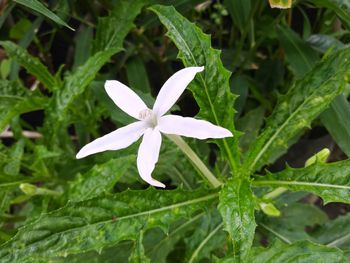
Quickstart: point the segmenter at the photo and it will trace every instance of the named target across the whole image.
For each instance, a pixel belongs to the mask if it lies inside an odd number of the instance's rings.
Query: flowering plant
[[[348,47],[350,23],[348,1],[332,0],[313,0],[301,1],[279,0],[260,1],[246,0],[203,1],[191,0],[142,0],[64,1],[14,0],[0,3],[0,262],[214,262],[348,262],[350,241],[350,158],[350,116],[349,93],[350,51]]]

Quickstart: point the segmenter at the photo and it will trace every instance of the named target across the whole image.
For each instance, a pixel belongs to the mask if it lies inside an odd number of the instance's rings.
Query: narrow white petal
[[[161,136],[160,132],[156,129],[148,128],[144,134],[143,139],[140,145],[138,152],[137,161],[137,165],[139,173],[142,179],[151,185],[159,187],[165,188],[165,185],[158,181],[153,179],[151,175],[154,169],[159,157],[159,153],[161,144]]]
[[[97,139],[86,145],[80,150],[76,156],[77,159],[83,158],[87,156],[95,153],[102,152],[108,150],[117,150],[122,149],[127,147],[139,139],[148,127],[146,123],[141,121],[138,121],[116,130],[102,137]]]
[[[161,117],[158,122],[158,127],[161,132],[168,134],[173,134],[200,139],[232,137],[234,135],[230,131],[222,127],[213,124],[207,121],[194,119],[194,118],[185,117],[174,115],[167,115]]]
[[[156,115],[160,117],[166,113],[175,103],[184,91],[188,85],[194,78],[197,73],[203,71],[205,67],[187,67],[177,72],[170,77],[164,84],[159,92],[154,105],[153,110]]]
[[[142,100],[135,92],[125,85],[118,81],[114,80],[108,80],[105,84],[105,89],[110,98],[111,98],[118,107],[129,115],[135,118],[140,120],[139,116],[140,112],[148,108]]]

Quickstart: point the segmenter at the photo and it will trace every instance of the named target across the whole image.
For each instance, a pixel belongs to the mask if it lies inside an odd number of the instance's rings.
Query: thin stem
[[[275,189],[269,193],[263,196],[263,199],[269,200],[277,198],[279,196],[287,191],[289,189],[287,189],[283,187],[279,187]]]
[[[212,173],[202,161],[191,148],[180,136],[174,135],[169,135],[168,133],[167,137],[179,147],[191,162],[201,173],[200,173],[206,181],[207,181],[215,188],[216,188],[222,185],[222,181],[221,183]]]

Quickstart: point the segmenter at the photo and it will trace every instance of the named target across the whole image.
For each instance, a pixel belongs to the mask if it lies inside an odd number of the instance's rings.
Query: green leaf
[[[7,163],[4,167],[4,173],[11,176],[15,176],[19,174],[20,169],[21,161],[24,151],[25,141],[22,139],[21,139],[14,145],[9,155],[9,159]]]
[[[350,2],[347,0],[310,0],[308,1],[312,3],[318,7],[321,7],[329,9],[334,11],[339,17],[347,28],[348,30],[350,27]]]
[[[137,239],[135,243],[134,249],[131,254],[129,258],[129,262],[132,263],[150,263],[150,259],[147,257],[146,257],[143,245],[143,231],[141,230]]]
[[[239,28],[242,33],[244,30],[250,22],[249,20],[250,18],[250,13],[252,8],[251,4],[251,0],[238,0],[234,1],[228,0],[224,0],[224,4],[227,8],[234,22]]]
[[[251,145],[253,141],[257,138],[260,129],[263,124],[264,120],[265,110],[263,107],[260,106],[254,109],[253,109],[246,113],[243,117],[238,120],[236,125],[237,129],[238,130],[243,132],[244,130],[244,134],[239,138],[240,147],[242,150],[242,152],[246,152],[249,148],[249,145]]]
[[[325,262],[340,263],[349,262],[345,257],[342,251],[336,248],[331,248],[326,246],[315,244],[311,242],[307,241],[302,241],[296,242],[290,245],[277,241],[268,248],[256,248],[253,250],[251,262],[256,263],[285,262],[296,262],[300,263],[317,262]]]
[[[263,221],[258,223],[274,235],[272,236],[275,237],[277,232],[278,236],[277,237],[290,242],[294,242],[300,240],[311,239],[310,235],[305,231],[306,227],[313,227],[317,225],[321,225],[327,221],[327,215],[321,209],[314,205],[301,203],[292,203],[281,208],[281,216],[272,218],[273,217],[266,217]]]
[[[268,186],[275,187],[282,186],[293,191],[304,191],[311,192],[321,197],[324,201],[324,203],[337,202],[350,203],[350,159],[347,160],[326,164],[319,162],[305,168],[298,168],[296,169],[288,167],[283,171],[276,173],[268,173],[266,176],[257,178],[252,184],[256,186]]]
[[[350,155],[350,121],[348,117],[350,113],[350,106],[348,101],[346,97],[342,94],[337,97],[333,100],[332,107],[330,107],[322,113],[320,117],[322,122],[338,145],[345,154],[349,157]]]
[[[65,193],[66,199],[76,202],[86,200],[97,196],[103,193],[109,192],[128,169],[135,161],[135,156],[127,156],[116,159],[112,159],[105,163],[100,165],[96,165],[83,175],[78,175],[74,181],[69,183],[69,189]]]
[[[80,66],[84,64],[89,58],[91,54],[91,48],[93,35],[93,31],[91,27],[86,27],[77,33],[77,36],[74,55],[74,63],[72,67],[74,71],[75,70]]]
[[[129,86],[135,90],[141,91],[145,93],[151,93],[151,89],[146,69],[145,65],[143,61],[139,56],[135,56],[127,61],[126,66],[126,70]]]
[[[0,131],[2,131],[11,121],[14,117],[24,113],[36,110],[43,109],[47,103],[47,98],[39,95],[35,92],[31,93],[26,91],[21,85],[21,84],[15,81],[12,82],[3,80],[4,81],[0,81]]]
[[[337,39],[333,37],[328,35],[318,34],[314,34],[307,38],[307,42],[316,50],[322,53],[326,53],[330,48],[334,48],[334,50],[338,50],[342,49],[346,47],[347,46]]]
[[[223,249],[226,244],[227,234],[223,230],[223,226],[222,219],[220,215],[217,210],[212,210],[211,213],[208,213],[204,216],[201,219],[192,235],[188,236],[185,240],[187,246],[186,251],[186,258],[185,262],[193,263],[194,262],[202,262],[204,258],[211,259],[211,254],[215,251],[219,249],[221,253],[226,253],[225,249]]]
[[[110,15],[106,17],[100,17],[98,20],[98,24],[96,30],[96,36],[93,45],[94,49],[94,53],[100,51],[109,49],[117,47],[122,47],[122,43],[125,37],[128,33],[134,26],[133,21],[140,12],[143,6],[149,2],[146,0],[135,0],[131,1],[127,0],[118,0],[115,4],[115,8],[111,10]]]
[[[160,191],[150,188],[146,190],[128,191],[112,195],[108,195],[76,203],[68,203],[65,207],[47,214],[43,214],[35,221],[20,228],[16,236],[0,248],[0,262],[21,262],[25,259],[48,259],[100,249],[114,245],[124,240],[136,240],[139,236],[140,231],[146,231],[157,226],[165,229],[172,223],[182,218],[191,217],[195,212],[211,207],[218,197],[218,193],[201,190],[186,192],[182,190]]]
[[[310,46],[307,42],[300,38],[298,34],[288,27],[284,26],[277,26],[277,35],[284,49],[286,56],[288,64],[289,63],[292,70],[297,77],[301,77],[311,70],[315,63],[319,60],[319,56],[317,52],[312,48]]]
[[[7,55],[14,60],[19,64],[24,67],[27,71],[38,79],[47,89],[52,91],[56,88],[58,84],[55,78],[51,74],[45,66],[41,63],[39,59],[32,56],[23,48],[9,41],[0,41],[0,45],[5,49]]]
[[[233,242],[235,258],[243,261],[241,262],[246,262],[251,248],[255,233],[256,224],[254,215],[255,203],[254,196],[250,187],[250,182],[246,179],[234,177],[228,181],[220,192],[219,197],[220,201],[218,207],[219,212],[221,213],[226,231],[228,232]]]
[[[348,249],[350,245],[350,214],[345,214],[347,215],[337,217],[337,218],[321,226],[315,231],[311,233],[312,237],[316,239],[318,243],[319,242],[328,246],[333,247],[338,247],[344,249]]]
[[[212,48],[210,37],[202,32],[199,28],[185,18],[172,7],[156,5],[151,7],[151,10],[156,13],[163,24],[168,30],[167,34],[175,44],[179,50],[178,58],[180,58],[186,67],[193,66],[205,66],[204,72],[200,73],[190,85],[189,88],[192,92],[200,108],[198,117],[228,129],[235,133],[233,122],[234,112],[233,106],[236,97],[230,92],[230,72],[224,68],[220,58],[220,51]],[[228,138],[215,141],[226,155],[228,158],[234,173],[237,171],[239,162],[239,154],[237,136],[233,138]]]
[[[286,95],[280,97],[278,103],[273,112],[267,120],[266,127],[255,142],[251,146],[245,164],[246,171],[254,171],[263,165],[272,162],[278,155],[281,151],[285,150],[289,142],[299,134],[304,128],[309,127],[311,123],[332,101],[335,97],[341,93],[346,82],[349,71],[350,61],[350,49],[339,51],[331,55],[326,59],[317,64],[303,79],[297,80],[293,86],[291,87]]]
[[[44,6],[40,1],[36,0],[15,0],[13,1],[24,6],[39,13],[55,22],[56,23],[60,25],[64,26],[74,31],[75,30],[66,23],[59,17],[51,11]]]
[[[103,51],[98,52],[93,56],[88,59],[85,64],[77,69],[75,73],[65,78],[64,84],[63,88],[56,92],[51,100],[48,110],[50,116],[46,120],[45,127],[47,135],[48,133],[47,139],[51,140],[51,137],[57,133],[59,125],[67,120],[67,113],[69,108],[78,97],[84,92],[86,88],[94,79],[98,72],[102,67],[111,57],[121,49],[116,48],[114,49],[110,49]]]
[[[297,77],[301,77],[311,70],[314,65],[318,60],[317,54],[293,31],[288,28],[278,27],[279,37],[281,42],[284,47],[287,58],[293,71]],[[320,116],[322,122],[339,146],[349,157],[350,155],[350,125],[347,117],[350,112],[350,106],[346,99],[343,95],[340,95],[331,103],[329,108],[324,111]],[[322,53],[333,47],[335,51],[345,48],[346,46],[338,40],[333,39],[329,36],[318,35],[314,35],[307,41],[315,46],[316,44]]]
[[[147,240],[145,240],[146,244],[149,243],[147,250],[146,254],[150,256],[152,262],[162,263],[166,263],[166,260],[170,252],[174,250],[175,245],[183,238],[187,236],[189,231],[196,229],[199,220],[205,216],[205,212],[203,212],[185,221],[176,222],[175,226],[171,226],[169,233],[164,234],[160,229],[155,234],[155,232],[149,235]]]

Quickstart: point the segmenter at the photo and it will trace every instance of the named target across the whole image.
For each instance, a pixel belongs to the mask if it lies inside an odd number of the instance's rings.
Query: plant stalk
[[[167,134],[166,136],[173,142],[178,146],[191,162],[200,172],[200,173],[204,179],[210,183],[214,188],[216,188],[222,185],[222,182],[217,179],[202,161],[196,154],[192,149],[180,136]]]

